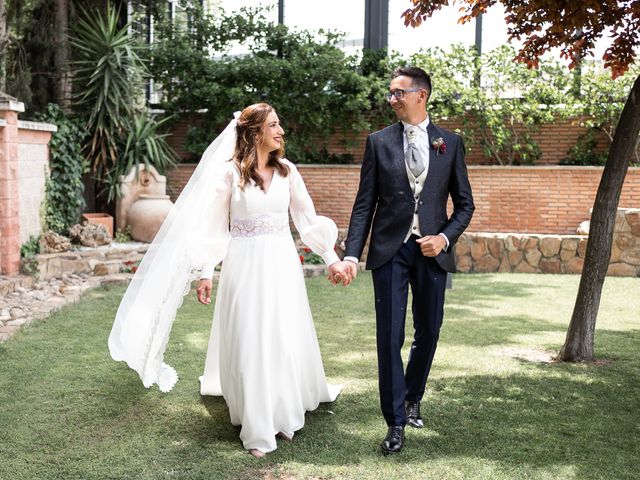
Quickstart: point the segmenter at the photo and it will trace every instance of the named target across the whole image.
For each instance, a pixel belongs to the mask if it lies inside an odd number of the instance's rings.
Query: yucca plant
[[[148,167],[153,166],[163,175],[168,167],[173,165],[177,156],[166,141],[167,134],[162,132],[162,128],[166,122],[170,120],[170,116],[158,121],[148,114],[143,113],[125,121],[126,133],[118,143],[119,149],[122,153],[114,167],[107,174],[105,180],[105,189],[110,202],[120,195],[120,177],[128,174],[133,167],[137,175],[142,164]]]
[[[105,173],[112,169],[118,161],[118,140],[122,135],[129,119],[133,118],[143,107],[140,101],[142,93],[142,82],[146,72],[146,66],[139,53],[143,47],[137,45],[129,33],[129,24],[118,29],[118,11],[109,4],[106,13],[82,11],[71,42],[75,50],[74,75],[74,82],[76,86],[76,104],[81,113],[87,116],[87,130],[91,138],[85,152],[90,166],[98,179],[104,179]]]

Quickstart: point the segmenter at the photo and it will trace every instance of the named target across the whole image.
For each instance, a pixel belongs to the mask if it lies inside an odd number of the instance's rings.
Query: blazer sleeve
[[[360,174],[360,181],[350,220],[347,238],[345,242],[346,245],[345,256],[360,258],[364,249],[371,227],[378,200],[377,163],[377,157],[373,140],[372,135],[369,135],[366,141],[365,152]]]
[[[458,139],[452,173],[449,182],[449,192],[451,196],[453,204],[453,212],[447,223],[440,233],[444,233],[449,241],[449,247],[453,246],[459,237],[469,225],[475,208],[471,187],[464,158],[465,152],[463,141],[461,137],[457,137]]]

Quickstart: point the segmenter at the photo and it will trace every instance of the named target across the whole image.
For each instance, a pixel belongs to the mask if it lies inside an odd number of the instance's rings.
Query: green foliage
[[[485,155],[500,165],[524,164],[532,162],[540,157],[540,148],[532,136],[542,123],[551,123],[568,112],[563,106],[571,86],[571,77],[563,66],[554,61],[541,61],[539,68],[534,70],[512,60],[516,51],[509,45],[502,46],[478,57],[475,48],[454,45],[449,53],[437,47],[412,56],[413,63],[431,73],[434,91],[429,106],[429,111],[435,119],[457,117],[462,119],[465,129],[461,132],[468,146],[479,146]]]
[[[86,128],[91,138],[86,148],[86,155],[92,169],[98,178],[102,179],[107,171],[111,170],[118,160],[118,142],[128,126],[127,121],[143,108],[142,81],[146,70],[144,63],[140,55],[142,48],[134,42],[128,32],[129,24],[118,28],[118,12],[110,5],[106,14],[84,11],[84,15],[78,20],[71,42],[75,50],[75,65],[74,79],[77,90],[77,109],[88,117]]]
[[[584,64],[581,70],[580,83],[580,97],[572,106],[574,114],[582,118],[582,124],[591,130],[584,139],[580,140],[578,145],[571,152],[566,162],[572,164],[590,165],[595,164],[605,164],[602,159],[606,160],[620,115],[635,80],[640,74],[640,65],[632,65],[628,73],[613,80],[610,74],[597,63],[592,61]],[[588,150],[595,147],[596,143],[594,139],[596,132],[603,134],[607,141],[605,148],[591,152]],[[640,163],[640,135],[635,141],[634,157],[630,160],[636,164]]]
[[[126,243],[132,241],[132,238],[130,232],[130,227],[131,226],[127,225],[124,230],[118,229],[115,233],[115,237],[114,239],[116,243]]]
[[[162,132],[168,119],[157,121],[145,110],[143,82],[148,73],[143,55],[147,53],[146,49],[137,43],[133,35],[129,33],[130,23],[118,29],[118,13],[113,7],[109,7],[106,14],[84,12],[84,17],[80,20],[72,43],[76,51],[76,85],[80,85],[78,93],[78,108],[87,118],[87,129],[91,137],[86,148],[87,158],[96,177],[103,185],[102,194],[106,193],[108,202],[112,202],[119,193],[119,178],[135,168],[137,172],[140,165],[153,166],[161,173],[165,173],[167,167],[173,164],[175,155],[166,142],[166,134]]]
[[[85,205],[83,194],[84,188],[82,177],[85,167],[82,151],[82,143],[86,135],[81,121],[67,116],[58,105],[49,104],[45,112],[37,116],[37,120],[54,124],[59,128],[53,134],[49,144],[50,152],[50,174],[45,187],[44,219],[45,227],[61,234],[66,234],[70,226],[78,222],[80,214]]]
[[[324,264],[324,261],[321,256],[315,253],[309,248],[305,247],[300,254],[301,262],[305,264],[320,265]]]
[[[596,129],[589,129],[587,132],[579,137],[576,144],[571,148],[567,157],[561,160],[561,165],[571,165],[602,166],[606,163],[607,157],[607,151],[600,148],[598,148],[598,140],[595,135]]]
[[[364,114],[370,107],[370,80],[357,73],[359,65],[357,58],[346,56],[337,45],[341,37],[333,32],[295,32],[266,20],[261,11],[246,9],[234,15],[205,16],[199,6],[187,6],[189,27],[160,18],[157,27],[159,41],[152,48],[152,75],[162,86],[164,94],[163,108],[179,117],[206,109],[199,117],[199,122],[190,129],[186,146],[197,157],[212,139],[217,131],[232,118],[232,113],[252,103],[267,101],[275,107],[286,127],[288,156],[296,161],[305,161],[309,158],[316,158],[326,147],[331,133],[336,126],[347,125],[355,130],[368,127]],[[227,52],[234,41],[251,47],[248,56],[228,56]]]
[[[21,258],[25,258],[34,256],[40,253],[40,246],[39,242],[40,238],[39,236],[33,236],[33,235],[29,237],[29,240],[22,244],[20,248],[20,254]]]
[[[28,241],[22,244],[20,248],[20,255],[21,257],[20,268],[23,273],[34,276],[38,274],[38,263],[35,257],[40,253],[40,236],[30,236]]]
[[[167,134],[160,131],[170,117],[157,121],[148,114],[142,113],[124,121],[126,134],[118,144],[118,151],[122,153],[117,162],[105,177],[105,187],[108,192],[108,201],[110,202],[120,195],[120,177],[127,174],[133,167],[137,173],[141,165],[148,167],[153,166],[162,174],[166,173],[167,167],[174,164],[176,155],[166,142]]]

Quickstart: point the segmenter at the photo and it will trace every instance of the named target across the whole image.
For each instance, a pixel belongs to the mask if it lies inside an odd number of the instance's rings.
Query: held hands
[[[197,298],[200,303],[207,305],[211,303],[212,280],[204,278],[199,280],[198,286],[196,290],[197,294]]]
[[[348,261],[341,261],[333,263],[329,267],[329,272],[328,279],[334,286],[341,283],[345,286],[348,286],[357,275],[357,266],[354,262]]]
[[[438,255],[444,248],[446,246],[446,242],[442,235],[428,235],[423,237],[416,240],[416,241],[420,246],[421,251],[424,256],[430,257],[434,257]]]

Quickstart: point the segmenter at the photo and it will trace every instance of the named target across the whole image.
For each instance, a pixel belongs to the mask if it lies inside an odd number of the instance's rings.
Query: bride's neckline
[[[270,190],[276,175],[277,171],[275,168],[271,167],[270,169],[271,171],[271,175],[267,184],[266,180],[268,180],[262,175],[258,172],[256,172],[262,179],[263,181],[263,185],[264,189],[259,189],[266,195],[268,194]]]

